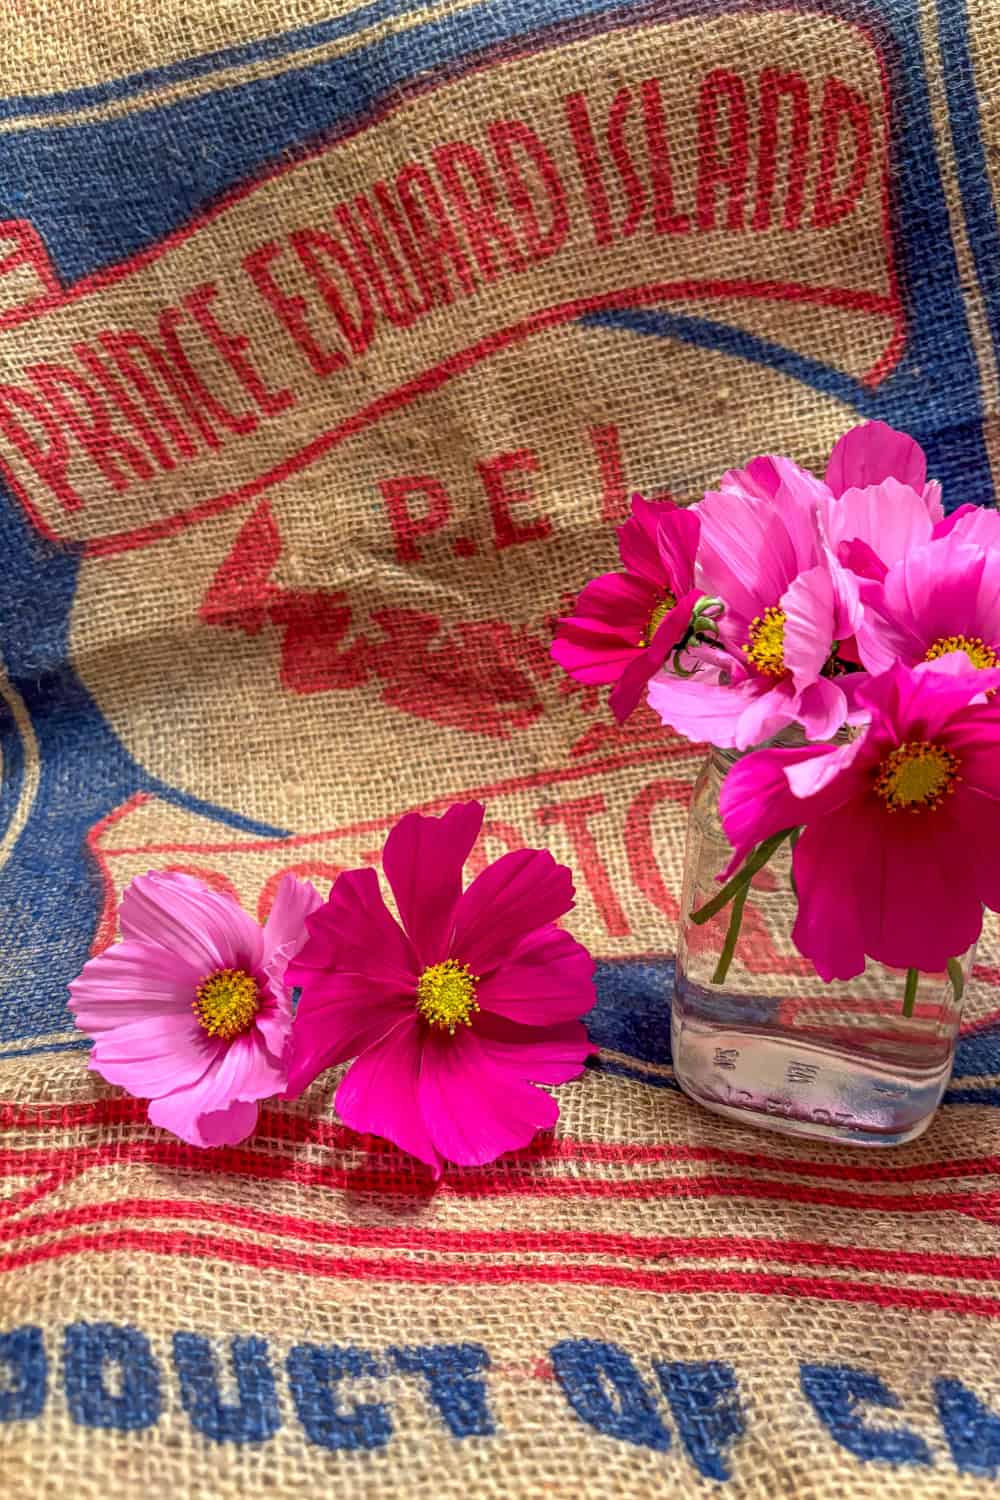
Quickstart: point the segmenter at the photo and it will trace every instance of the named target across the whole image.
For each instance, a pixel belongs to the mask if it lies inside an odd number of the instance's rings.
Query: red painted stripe
[[[23,1174],[35,1171],[55,1174],[52,1183],[61,1186],[90,1169],[133,1162],[207,1173],[292,1182],[301,1185],[422,1199],[440,1193],[462,1198],[517,1196],[539,1198],[600,1198],[612,1200],[742,1198],[812,1204],[893,1213],[953,1212],[969,1215],[989,1223],[1000,1219],[1000,1191],[971,1193],[887,1194],[774,1181],[756,1177],[658,1177],[617,1181],[586,1176],[564,1177],[533,1175],[528,1171],[466,1169],[435,1183],[427,1173],[397,1167],[348,1169],[329,1163],[317,1164],[235,1148],[221,1148],[208,1155],[175,1142],[134,1141],[95,1147],[45,1151],[0,1153],[0,1171]],[[0,1217],[9,1212],[0,1199]]]
[[[569,1255],[610,1255],[643,1260],[738,1258],[845,1269],[977,1280],[1000,1279],[1000,1257],[934,1252],[890,1251],[872,1247],[741,1236],[632,1235],[591,1230],[456,1230],[401,1226],[342,1225],[264,1210],[192,1200],[134,1198],[20,1217],[10,1225],[6,1240],[18,1240],[44,1234],[138,1218],[189,1220],[328,1245],[467,1254],[515,1254],[548,1252]]]
[[[718,1147],[663,1143],[638,1144],[586,1141],[565,1137],[541,1137],[530,1147],[502,1158],[495,1171],[506,1174],[512,1166],[552,1160],[616,1164],[671,1162],[699,1162],[829,1180],[881,1184],[1000,1175],[1000,1155],[967,1156],[905,1165],[848,1163],[733,1150]],[[421,1171],[390,1144],[378,1138],[360,1135],[339,1124],[264,1106],[257,1133],[244,1151],[285,1144],[311,1143],[341,1150],[360,1150],[386,1156],[386,1171]],[[52,1106],[0,1106],[0,1130],[55,1130],[97,1126],[146,1125],[146,1102],[122,1096],[100,1100]],[[158,1142],[165,1151],[188,1153],[181,1165],[205,1166],[205,1155],[161,1137]],[[0,1153],[0,1162],[26,1160],[16,1152]],[[462,1169],[450,1169],[445,1181],[462,1182]],[[32,1171],[50,1159],[35,1152]],[[69,1160],[75,1160],[83,1147],[65,1148]],[[131,1143],[121,1142],[116,1149],[123,1153]]]
[[[335,1258],[274,1247],[221,1241],[205,1235],[124,1230],[98,1236],[79,1236],[0,1255],[0,1273],[83,1253],[121,1253],[130,1251],[226,1261],[259,1269],[272,1269],[318,1277],[440,1285],[579,1284],[667,1294],[713,1293],[776,1296],[903,1307],[989,1318],[1000,1316],[1000,1299],[925,1288],[898,1287],[835,1279],[760,1272],[693,1270],[652,1271],[612,1266],[551,1263],[497,1264],[429,1263],[387,1259]]]

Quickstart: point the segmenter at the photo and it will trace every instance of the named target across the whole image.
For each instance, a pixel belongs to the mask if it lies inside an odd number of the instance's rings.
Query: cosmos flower
[[[588,582],[578,597],[573,615],[560,619],[551,654],[570,676],[585,683],[615,683],[609,702],[619,722],[623,722],[640,701],[645,686],[686,633],[699,593],[694,584],[694,561],[699,531],[698,515],[667,501],[653,503],[636,494],[632,500],[632,515],[617,532],[623,571],[604,574]]]
[[[951,653],[938,670],[895,664],[880,676],[867,678],[859,693],[871,716],[867,729],[851,744],[762,749],[747,756],[730,769],[722,788],[720,807],[724,829],[735,850],[730,870],[740,865],[752,849],[784,830],[802,827],[792,858],[799,907],[792,939],[825,981],[850,979],[861,973],[868,957],[895,968],[940,972],[978,938],[984,905],[1000,911],[1000,863],[995,856],[1000,836],[1000,703],[981,695],[1000,684],[1000,670],[972,671],[962,656]]]
[[[349,1127],[389,1139],[440,1174],[444,1160],[464,1165],[482,1164],[529,1143],[537,1130],[552,1127],[560,1113],[555,1099],[531,1084],[558,1084],[578,1076],[593,1048],[579,1017],[594,1005],[593,962],[580,944],[554,924],[574,903],[570,872],[542,850],[511,851],[489,866],[462,892],[462,870],[483,825],[483,805],[473,802],[452,806],[440,819],[409,813],[388,834],[382,866],[393,894],[400,922],[387,909],[373,868],[341,873],[326,904],[308,919],[309,937],[286,977],[302,991],[294,1026],[288,1093],[298,1095],[324,1068],[354,1058],[335,1096],[337,1112]]]
[[[284,979],[286,965],[306,936],[305,917],[322,903],[313,886],[288,874],[281,883],[263,930],[233,899],[182,873],[150,873],[132,880],[119,908],[122,939],[89,961],[70,986],[70,1007],[79,1028],[95,1039],[89,1067],[135,1096],[149,1100],[148,1119],[195,1146],[227,1146],[245,1139],[257,1125],[258,1102],[283,1091],[287,1079],[286,1056],[291,1030],[291,996]]]

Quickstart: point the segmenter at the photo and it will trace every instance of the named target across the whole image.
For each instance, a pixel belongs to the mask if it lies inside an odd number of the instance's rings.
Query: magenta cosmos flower
[[[985,550],[964,541],[968,530],[958,525],[943,538],[919,546],[889,568],[882,583],[862,584],[865,614],[857,636],[858,651],[867,670],[882,673],[897,660],[914,666],[922,662],[936,663],[952,652],[960,652],[977,670],[1000,667],[1000,549]]]
[[[440,819],[409,813],[388,834],[382,863],[401,919],[401,927],[384,904],[375,870],[363,869],[339,875],[326,905],[308,919],[309,938],[287,972],[287,980],[302,989],[295,1020],[288,1092],[294,1097],[331,1064],[357,1058],[340,1083],[335,1105],[343,1121],[355,1130],[388,1138],[440,1174],[443,1161],[475,1166],[524,1145],[559,1118],[556,1101],[531,1083],[558,1084],[578,1076],[593,1048],[579,1017],[594,1005],[593,962],[583,947],[553,923],[574,904],[570,872],[542,850],[510,852],[485,869],[463,893],[462,868],[480,832],[484,807],[472,802],[451,807]]]
[[[803,827],[792,857],[799,909],[792,939],[825,981],[848,980],[862,972],[867,956],[895,968],[942,972],[950,959],[964,953],[980,934],[983,904],[1000,911],[1000,754],[1000,701],[972,701],[1000,683],[1000,670],[974,673],[953,654],[942,671],[896,665],[880,676],[868,678],[859,693],[872,717],[868,729],[852,744],[761,749],[735,764],[724,781],[720,804],[724,828],[736,851],[731,868],[739,865],[753,847],[782,830]]]
[[[800,724],[810,739],[830,738],[853,711],[838,655],[841,643],[853,637],[861,616],[857,579],[837,563],[822,541],[815,510],[823,490],[818,481],[786,460],[769,457],[725,476],[722,490],[708,493],[698,507],[701,525],[696,574],[700,590],[723,601],[725,611],[719,622],[720,649],[701,642],[685,654],[686,677],[665,670],[650,682],[649,702],[665,723],[690,738],[743,749],[767,739],[793,724]]]
[[[590,684],[616,683],[609,700],[618,722],[623,722],[637,705],[646,685],[687,631],[700,591],[694,586],[694,563],[699,531],[698,515],[666,501],[654,503],[633,495],[631,517],[618,531],[619,551],[624,571],[602,575],[589,582],[579,595],[573,615],[560,620],[550,653],[571,677]]]
[[[323,903],[312,885],[289,875],[279,885],[274,904],[263,930],[233,899],[182,873],[152,873],[132,880],[119,908],[122,939],[89,961],[70,988],[76,1025],[95,1039],[89,1066],[136,1097],[149,1099],[148,1119],[195,1146],[219,1146],[239,1143],[256,1128],[259,1101],[284,1090],[291,1019],[290,993],[284,982],[285,966],[306,937],[305,918]]]

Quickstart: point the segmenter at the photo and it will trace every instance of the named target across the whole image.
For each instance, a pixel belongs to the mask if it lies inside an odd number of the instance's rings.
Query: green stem
[[[794,872],[794,857],[795,849],[802,831],[801,828],[796,828],[791,831],[789,838],[791,857],[789,867],[789,881],[790,887],[794,895],[798,898],[798,892]]]
[[[952,985],[954,997],[956,1004],[961,1003],[964,990],[965,981],[961,963],[957,958],[953,957],[948,960],[947,967],[947,972]]]
[[[726,979],[739,937],[744,909],[750,887],[747,881],[740,889],[734,898],[725,942],[712,978],[712,983],[721,984]]]
[[[749,886],[754,876],[768,861],[783,841],[788,838],[793,830],[785,829],[760,844],[750,855],[738,871],[709,902],[691,914],[690,920],[697,925],[703,925],[719,912],[745,888]]]
[[[906,976],[902,1013],[905,1018],[911,1018],[913,1014],[919,980],[919,971],[912,967],[907,969]]]

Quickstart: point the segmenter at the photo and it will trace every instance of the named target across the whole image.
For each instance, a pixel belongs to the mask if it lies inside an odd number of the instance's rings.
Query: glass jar
[[[695,784],[689,816],[671,1031],[674,1070],[680,1086],[692,1098],[718,1114],[780,1132],[868,1145],[897,1145],[919,1136],[931,1121],[949,1080],[961,1012],[961,996],[974,959],[974,947],[960,960],[961,974],[920,974],[910,1015],[903,1014],[906,973],[871,962],[855,980],[825,984],[791,942],[797,904],[791,881],[791,846],[787,839],[750,883],[740,934],[724,979],[718,979],[733,907],[726,906],[702,926],[690,916],[720,892],[719,877],[734,852],[722,828],[718,801],[723,779],[740,752],[712,750]]]

